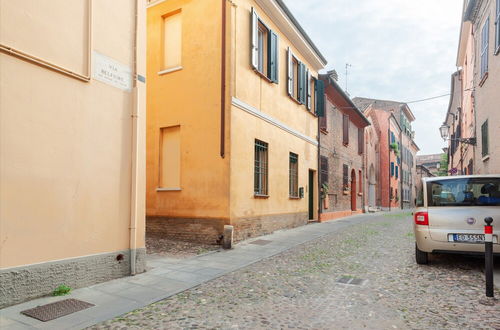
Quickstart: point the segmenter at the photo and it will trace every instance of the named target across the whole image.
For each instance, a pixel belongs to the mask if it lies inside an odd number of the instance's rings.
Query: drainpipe
[[[226,0],[222,0],[221,6],[222,14],[221,49],[221,94],[220,127],[220,154],[221,158],[225,158],[225,118],[226,96]]]
[[[137,209],[138,197],[137,193],[138,189],[138,153],[139,142],[138,137],[138,122],[137,120],[139,103],[137,83],[137,65],[138,51],[137,47],[138,39],[138,1],[135,1],[134,32],[134,37],[133,46],[134,50],[133,65],[133,71],[132,112],[131,116],[132,122],[132,139],[131,162],[131,190],[130,203],[131,207],[130,212],[130,227],[129,225],[130,241],[129,245],[130,253],[130,274],[135,276],[136,272],[137,226]]]

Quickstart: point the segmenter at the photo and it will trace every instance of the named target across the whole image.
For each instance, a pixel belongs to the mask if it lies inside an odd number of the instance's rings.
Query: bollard
[[[225,225],[224,228],[223,236],[222,247],[225,249],[231,249],[233,244],[233,235],[234,227],[230,225]]]
[[[493,228],[490,224],[494,221],[491,217],[487,217],[483,220],[487,223],[484,227],[485,241],[485,267],[486,289],[486,297],[494,297],[493,269]]]

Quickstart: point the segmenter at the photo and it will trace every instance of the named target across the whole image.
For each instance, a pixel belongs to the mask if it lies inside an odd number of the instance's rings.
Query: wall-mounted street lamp
[[[449,138],[449,134],[450,126],[446,125],[446,123],[442,123],[444,124],[439,128],[441,137],[442,137],[444,141],[448,140],[453,141],[458,141],[458,142],[472,145],[476,145],[476,139],[475,137],[469,138],[457,138],[453,139]]]

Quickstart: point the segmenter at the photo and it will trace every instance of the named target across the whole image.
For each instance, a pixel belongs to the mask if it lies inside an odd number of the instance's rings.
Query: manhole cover
[[[75,299],[66,299],[61,301],[60,301],[36,307],[36,308],[26,310],[20,312],[23,314],[28,316],[39,320],[44,322],[52,320],[94,306],[93,304],[82,301]]]
[[[337,281],[337,283],[347,284],[354,285],[361,285],[365,283],[366,281],[367,280],[352,277],[348,276],[341,276]]]
[[[267,240],[256,240],[254,241],[249,243],[249,244],[262,245],[266,245],[272,242],[273,241]]]

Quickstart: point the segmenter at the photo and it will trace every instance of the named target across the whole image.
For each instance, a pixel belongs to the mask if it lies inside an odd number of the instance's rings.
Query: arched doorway
[[[369,177],[368,198],[368,203],[369,207],[375,207],[376,205],[376,176],[374,166],[375,165],[371,164],[369,170]]]
[[[356,211],[356,194],[357,196],[356,189],[356,171],[353,169],[352,168],[351,175],[351,209],[352,211]]]

